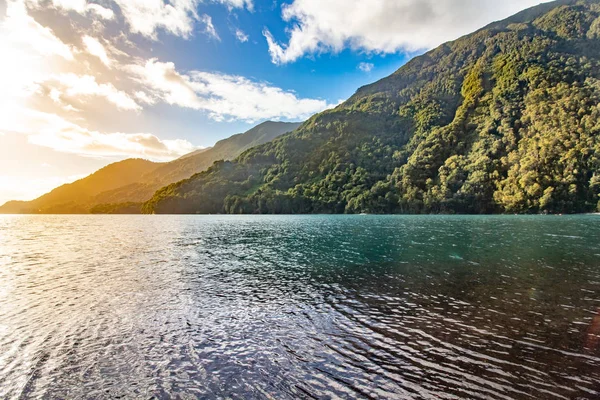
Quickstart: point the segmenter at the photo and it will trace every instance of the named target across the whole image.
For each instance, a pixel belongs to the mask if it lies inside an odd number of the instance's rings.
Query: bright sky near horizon
[[[358,88],[390,74],[415,55],[541,2],[533,0],[289,0],[0,0],[0,158],[0,204],[12,199],[30,200],[61,184],[78,179],[110,163],[130,157],[167,161],[245,130],[264,120],[299,121],[347,99]]]

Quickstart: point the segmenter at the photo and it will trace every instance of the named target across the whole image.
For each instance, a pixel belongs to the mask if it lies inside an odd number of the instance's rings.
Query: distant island
[[[158,179],[144,179],[116,189],[119,194],[129,190],[145,194],[137,197],[105,192],[101,201],[86,202],[87,212],[141,211],[145,213],[233,214],[368,213],[454,213],[477,214],[510,213],[580,213],[600,211],[600,6],[597,1],[558,1],[537,6],[417,57],[390,76],[358,90],[354,96],[336,108],[316,115],[293,131],[247,149],[236,157],[211,159],[212,166],[198,164],[196,171],[185,170],[189,176],[168,175],[184,179],[173,183]],[[7,205],[0,210],[35,211],[36,207],[30,208]],[[52,212],[57,209],[49,207],[40,211]],[[131,204],[146,200],[143,205]]]

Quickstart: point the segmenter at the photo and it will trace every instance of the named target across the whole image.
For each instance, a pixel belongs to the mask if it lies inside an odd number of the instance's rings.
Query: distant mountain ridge
[[[198,150],[168,163],[157,163],[140,159],[129,159],[111,164],[88,176],[70,184],[63,185],[32,201],[11,201],[0,207],[0,213],[88,213],[94,210],[101,212],[136,212],[136,206],[132,203],[141,203],[151,198],[155,191],[166,185],[189,177],[210,167],[215,161],[233,159],[248,149],[267,142],[298,127],[300,123],[271,122],[267,121],[245,132],[220,141],[212,148]]]
[[[250,148],[269,142],[274,139],[283,134],[294,130],[302,124],[300,123],[291,123],[267,121],[256,126],[245,133],[237,134],[216,143],[213,147],[206,150],[202,149],[191,154],[161,165],[155,170],[144,177],[144,181],[153,181],[161,184],[157,189],[170,183],[179,181],[190,177],[194,174],[205,170],[211,166],[215,161],[222,160],[230,160],[238,156]]]
[[[247,151],[232,162],[219,163],[202,173],[160,189],[142,209],[147,213],[560,213],[591,212],[600,208],[600,0],[563,0],[531,8],[415,58],[390,76],[358,90],[354,96],[336,108],[314,116],[295,131]]]

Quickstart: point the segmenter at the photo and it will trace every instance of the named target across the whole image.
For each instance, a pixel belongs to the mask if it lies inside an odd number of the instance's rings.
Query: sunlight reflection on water
[[[598,398],[600,385],[600,233],[597,216],[557,217],[187,216],[0,216],[0,398],[151,398],[168,398],[172,396],[254,398],[340,397],[481,398]]]

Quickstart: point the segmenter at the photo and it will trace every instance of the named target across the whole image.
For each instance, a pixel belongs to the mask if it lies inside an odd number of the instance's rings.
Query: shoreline
[[[364,217],[367,216],[421,216],[425,217],[434,216],[485,216],[489,217],[494,216],[519,216],[523,217],[528,216],[544,216],[549,217],[553,216],[557,217],[570,216],[600,216],[600,212],[595,212],[591,213],[557,214],[511,214],[507,213],[489,214],[451,214],[447,213],[431,214],[370,214],[366,213],[360,214],[339,214],[317,213],[293,214],[228,214],[224,213],[220,214],[194,214],[190,213],[186,214],[154,214],[132,213],[0,213],[0,216],[90,216],[178,216],[266,216],[358,216]]]

